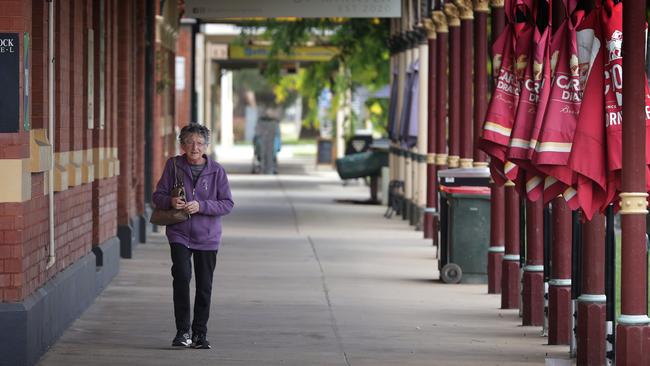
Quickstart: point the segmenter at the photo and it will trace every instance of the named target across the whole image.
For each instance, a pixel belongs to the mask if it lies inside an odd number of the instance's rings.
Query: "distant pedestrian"
[[[172,264],[174,314],[177,332],[171,346],[178,346],[208,349],[210,345],[206,337],[210,307],[213,275],[222,232],[221,217],[231,212],[234,204],[232,198],[226,173],[223,167],[205,154],[210,134],[209,129],[196,123],[191,123],[181,129],[179,141],[184,154],[168,159],[162,175],[153,194],[153,202],[157,208],[168,209],[173,208],[183,210],[191,216],[187,221],[167,226],[165,231],[170,245]],[[185,188],[185,197],[171,197],[170,193],[175,182],[173,158],[175,160],[177,173]],[[194,304],[193,319],[190,326],[190,282],[192,274],[192,257],[194,262],[194,271],[196,279],[196,292]]]

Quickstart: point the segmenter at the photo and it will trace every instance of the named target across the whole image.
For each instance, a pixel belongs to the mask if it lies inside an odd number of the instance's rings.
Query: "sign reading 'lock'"
[[[2,87],[0,89],[0,133],[14,133],[19,131],[20,116],[19,81],[20,76],[19,61],[20,56],[19,33],[0,33],[0,84]]]

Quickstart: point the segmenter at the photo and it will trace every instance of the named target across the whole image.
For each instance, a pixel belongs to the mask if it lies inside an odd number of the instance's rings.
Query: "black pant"
[[[193,334],[201,333],[204,334],[207,332],[207,323],[209,316],[211,297],[213,275],[216,263],[217,251],[206,251],[192,250],[181,244],[170,243],[172,264],[171,272],[173,279],[173,290],[174,312],[177,330],[188,332],[190,328],[190,285],[192,266],[191,259],[193,256],[194,262],[194,269],[196,280],[196,289],[194,307],[194,315],[191,327]]]

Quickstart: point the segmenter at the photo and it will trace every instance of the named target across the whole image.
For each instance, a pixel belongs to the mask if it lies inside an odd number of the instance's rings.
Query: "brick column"
[[[117,38],[118,42],[117,53],[118,66],[117,71],[117,137],[118,157],[120,164],[118,183],[118,234],[121,244],[121,256],[125,258],[131,258],[133,248],[137,242],[137,226],[140,221],[136,219],[135,198],[135,190],[133,184],[134,159],[136,150],[134,144],[135,120],[134,111],[135,107],[134,82],[135,77],[134,66],[134,26],[135,21],[134,12],[134,3],[126,0],[119,0],[117,31]]]
[[[136,102],[135,130],[134,138],[135,166],[134,173],[137,182],[135,195],[136,199],[136,210],[138,217],[140,230],[137,237],[140,242],[146,242],[147,234],[147,230],[150,226],[147,219],[150,215],[146,212],[145,201],[145,148],[150,148],[145,142],[145,110],[147,107],[145,103],[146,88],[145,81],[145,63],[147,24],[146,4],[143,0],[136,3],[136,29],[135,33],[136,37],[136,67],[135,71],[136,89],[135,88]],[[191,83],[188,83],[186,88],[190,88]]]

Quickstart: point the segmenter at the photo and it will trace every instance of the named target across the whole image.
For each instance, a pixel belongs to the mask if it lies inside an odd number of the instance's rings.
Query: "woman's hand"
[[[189,201],[184,208],[184,211],[189,214],[192,215],[198,213],[199,209],[199,203],[196,201]]]
[[[187,206],[187,204],[183,198],[181,197],[172,197],[171,200],[171,204],[174,209],[185,210]]]

